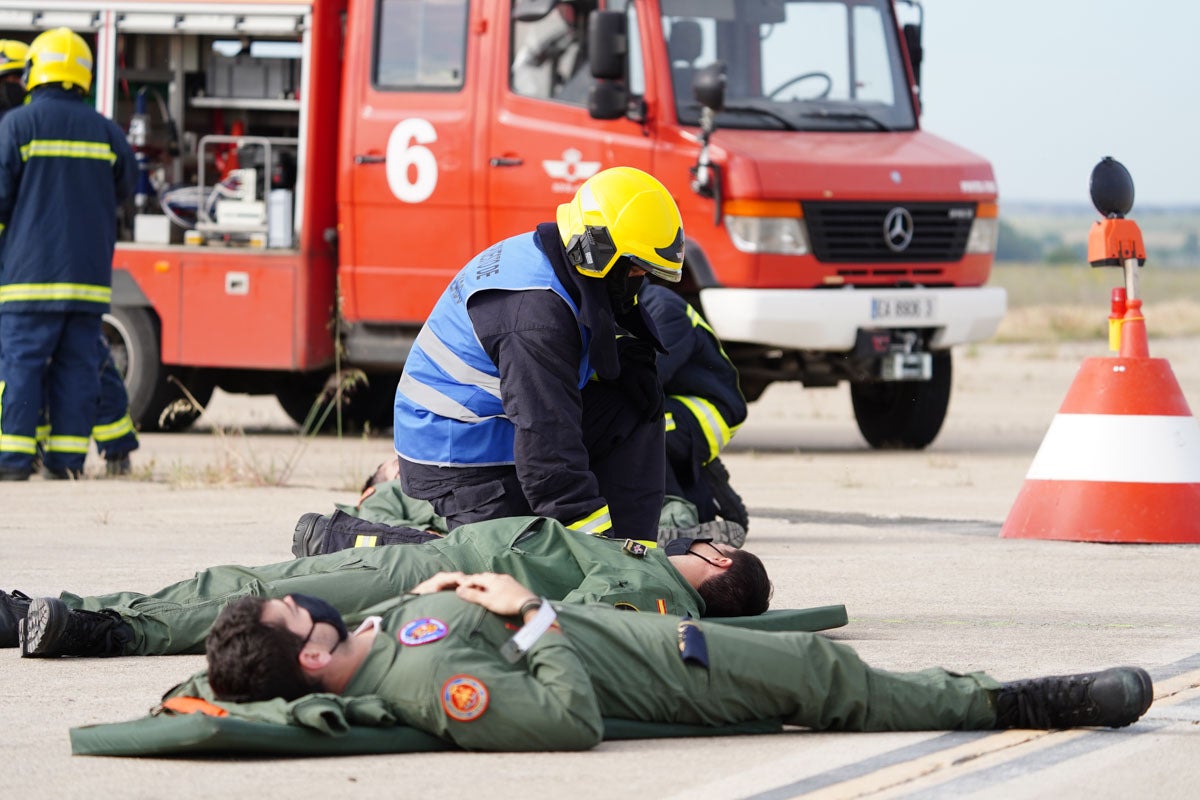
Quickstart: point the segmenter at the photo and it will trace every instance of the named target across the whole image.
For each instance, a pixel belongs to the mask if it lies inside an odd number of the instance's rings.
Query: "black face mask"
[[[635,308],[637,296],[644,284],[646,276],[644,274],[634,277],[629,275],[632,264],[628,259],[622,258],[615,263],[605,278],[607,291],[609,296],[613,313],[618,316],[631,312]]]
[[[8,110],[19,106],[23,103],[26,93],[23,87],[18,83],[10,81],[0,82],[0,110]]]
[[[290,595],[295,605],[309,612],[314,624],[323,622],[331,625],[337,630],[339,642],[344,641],[348,638],[349,632],[341,615],[334,606],[319,597],[294,593]]]
[[[679,538],[667,542],[663,547],[664,554],[668,556],[673,556],[684,555],[688,553],[693,545],[698,542],[711,541],[706,539],[684,538]]]

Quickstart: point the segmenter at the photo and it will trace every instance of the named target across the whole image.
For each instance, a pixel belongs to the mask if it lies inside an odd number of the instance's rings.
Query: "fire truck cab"
[[[739,368],[748,400],[777,380],[829,387],[848,380],[859,430],[873,447],[924,447],[937,435],[948,407],[952,346],[991,337],[1006,309],[1003,290],[986,286],[997,234],[996,186],[988,162],[919,128],[920,5],[889,0],[328,0],[221,2],[0,0],[0,35],[30,40],[41,29],[65,24],[91,38],[96,53],[95,105],[128,129],[141,169],[138,193],[121,220],[109,338],[125,369],[135,418],[145,428],[185,426],[189,415],[162,416],[183,385],[202,402],[214,388],[273,394],[299,420],[332,370],[358,366],[371,378],[350,409],[354,417],[380,427],[390,426],[391,397],[412,339],[452,275],[484,246],[548,220],[587,177],[608,166],[632,165],[653,173],[672,191],[683,214],[687,244],[683,292],[702,310]]]

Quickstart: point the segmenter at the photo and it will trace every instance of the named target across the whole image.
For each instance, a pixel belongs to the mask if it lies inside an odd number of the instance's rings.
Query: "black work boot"
[[[68,468],[52,468],[43,464],[41,472],[43,478],[47,480],[77,480],[81,479],[83,474],[82,470],[76,470]]]
[[[1093,673],[1038,678],[1003,684],[996,697],[997,717],[996,728],[1050,729],[1094,726],[1123,727],[1135,722],[1149,707],[1153,699],[1153,684],[1145,670],[1137,667],[1117,667]]]
[[[108,609],[97,612],[70,609],[58,598],[35,598],[30,603],[21,632],[21,656],[45,658],[63,656],[87,656],[100,657],[121,655],[126,645],[133,641],[133,629],[114,611]]]
[[[124,453],[120,455],[110,458],[106,458],[106,477],[122,477],[129,476],[132,471],[131,459],[128,453]]]
[[[292,551],[296,558],[322,554],[329,521],[329,517],[315,513],[305,513],[299,519],[294,530]]]
[[[32,468],[16,468],[0,467],[0,481],[28,481],[32,472]]]
[[[0,648],[13,648],[18,646],[20,622],[25,618],[31,599],[22,592],[15,590],[11,594],[0,590]]]
[[[744,530],[748,530],[749,518],[743,499],[732,487],[728,471],[720,459],[716,458],[703,468],[702,473],[712,492],[714,500],[718,508],[717,514],[724,519],[737,524]]]

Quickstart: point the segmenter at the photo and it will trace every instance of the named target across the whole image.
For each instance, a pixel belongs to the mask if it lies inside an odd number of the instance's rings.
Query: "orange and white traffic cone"
[[[1200,424],[1192,414],[1168,362],[1164,358],[1086,358],[1030,467],[1023,486],[1001,530],[1001,537],[1113,542],[1200,543]]]
[[[1035,456],[1023,486],[1001,530],[1001,537],[1107,542],[1200,543],[1200,424],[1191,412],[1167,360],[1150,357],[1141,300],[1137,296],[1137,270],[1146,259],[1139,228],[1124,216],[1132,205],[1133,183],[1122,165],[1106,157],[1093,172],[1092,198],[1105,219],[1095,225],[1089,236],[1089,262],[1094,266],[1124,266],[1128,298],[1122,315],[1116,292],[1110,322],[1110,344],[1120,352],[1117,358],[1086,358]]]

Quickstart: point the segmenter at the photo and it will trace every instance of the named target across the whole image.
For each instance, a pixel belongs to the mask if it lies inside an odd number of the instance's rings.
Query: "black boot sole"
[[[68,610],[63,602],[55,598],[35,598],[31,602],[22,626],[21,635],[21,658],[45,658],[59,655],[54,649],[53,644],[61,634],[68,617]]]

